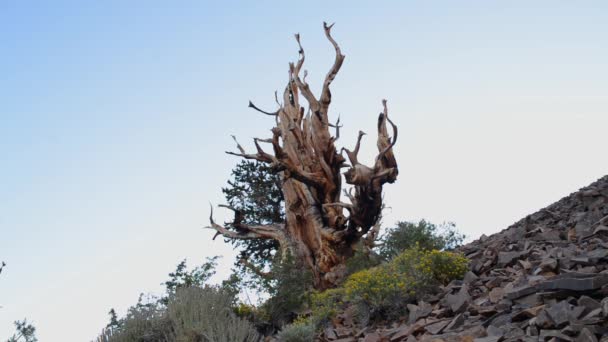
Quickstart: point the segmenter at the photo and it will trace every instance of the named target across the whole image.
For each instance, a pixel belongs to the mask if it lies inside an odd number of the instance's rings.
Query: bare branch
[[[301,44],[300,37],[299,33],[297,33],[294,35],[299,47],[299,52],[298,50],[299,55],[299,59],[295,67],[295,74],[298,75],[301,68],[305,60],[305,55],[304,50]],[[304,77],[305,78],[307,73],[305,70]]]
[[[270,116],[277,116],[280,110],[278,110],[274,112],[268,112],[261,109],[256,106],[251,102],[253,101],[249,101],[249,103],[248,107],[251,108],[255,109],[257,111]]]
[[[235,142],[240,153],[230,152],[232,151],[226,151],[225,153],[236,156],[242,157],[246,159],[255,160],[262,162],[269,163],[276,162],[276,158],[269,154],[264,152],[260,147],[255,138],[254,142],[259,153],[257,154],[247,154],[243,147],[239,143],[234,135],[231,136]]]
[[[238,262],[254,273],[260,277],[267,280],[272,279],[274,273],[270,272],[264,272],[263,270],[251,263],[245,258],[241,258]]]
[[[346,209],[350,212],[352,212],[354,210],[354,206],[351,204],[340,202],[336,202],[332,203],[327,203],[323,204],[323,207],[341,207]]]
[[[254,225],[248,225],[238,222],[239,230],[236,231],[230,230],[223,226],[216,223],[213,218],[213,207],[210,203],[211,210],[210,211],[210,226],[204,227],[204,228],[216,230],[216,234],[213,239],[215,239],[219,234],[227,238],[236,239],[271,239],[280,240],[284,238],[284,224]],[[237,221],[236,214],[237,210],[229,206],[224,205],[220,205],[220,207],[224,207],[229,209],[235,211],[235,221]],[[242,218],[238,219],[242,221]]]
[[[340,136],[340,128],[344,126],[340,125],[340,116],[338,116],[338,118],[335,124],[327,124],[331,127],[336,129],[336,135],[333,140],[334,142],[338,140]]]
[[[330,85],[339,71],[342,65],[345,58],[342,54],[339,46],[336,42],[331,35],[331,29],[334,24],[328,25],[325,21],[323,24],[326,37],[331,43],[334,46],[336,55],[335,60],[333,65],[327,74],[324,83],[320,99],[320,101],[325,113],[327,112],[327,109],[331,101],[331,94],[329,88]]]
[[[343,191],[344,195],[348,198],[353,205],[356,205],[356,199],[354,195],[352,193],[353,188],[352,187],[348,189],[348,192],[345,188]]]
[[[359,164],[358,159],[358,155],[362,138],[366,133],[360,130],[358,136],[354,151],[351,152],[351,151],[345,148],[341,148],[347,153],[347,155],[353,167]]]
[[[388,121],[391,125],[393,130],[393,136],[392,141],[389,142],[387,146],[382,149],[376,158],[376,163],[382,160],[385,156],[387,152],[391,150],[397,141],[398,131],[397,127],[388,116],[387,102],[385,99],[382,101],[383,105],[383,113],[380,114],[378,126],[378,146],[379,148],[383,145],[389,140],[388,133],[386,129],[386,124],[384,120]]]
[[[237,147],[242,154],[246,154],[245,150],[244,149],[240,144],[236,138],[236,136],[235,135],[231,135],[231,136],[235,142],[237,146]]]
[[[376,247],[376,243],[375,243],[379,235],[379,233],[381,226],[381,219],[379,216],[378,220],[367,233],[363,241],[364,244],[370,249]]]
[[[286,171],[289,171],[285,175],[286,178],[293,178],[307,185],[317,188],[322,188],[323,184],[324,178],[315,173],[307,172],[298,167],[288,160],[280,161],[280,164],[285,167]]]
[[[275,101],[276,103],[280,108],[284,106],[279,102],[278,97],[278,91],[275,90],[275,94],[274,92],[275,97]]]
[[[307,74],[306,70],[304,73],[304,80],[300,80],[299,74],[303,65],[305,58],[304,50],[302,47],[299,34],[296,34],[295,37],[299,47],[299,59],[297,64],[290,63],[290,77],[294,82],[297,87],[302,93],[302,94],[309,103],[310,107],[315,111],[318,110],[319,102],[314,95],[310,89],[309,85],[306,83],[305,78]]]

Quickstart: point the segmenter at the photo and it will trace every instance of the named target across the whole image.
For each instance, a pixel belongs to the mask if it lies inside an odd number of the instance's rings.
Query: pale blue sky
[[[399,182],[386,188],[387,225],[401,219],[453,220],[470,238],[499,231],[511,223],[608,173],[607,143],[608,111],[608,5],[603,1],[404,1],[369,3],[349,1],[321,2],[90,1],[4,2],[0,2],[0,259],[9,263],[0,278],[0,340],[12,333],[12,321],[27,317],[36,323],[41,341],[91,341],[107,321],[107,311],[113,306],[122,314],[141,292],[159,292],[166,276],[183,257],[198,263],[206,256],[225,255],[219,276],[227,275],[233,251],[202,228],[207,222],[209,201],[222,203],[221,190],[237,160],[222,153],[234,147],[229,134],[236,134],[248,147],[251,136],[267,136],[273,121],[246,108],[249,98],[264,108],[274,108],[273,92],[285,86],[288,62],[298,58],[293,33],[301,32],[311,84],[315,91],[333,60],[332,51],[322,32],[322,21],[337,22],[333,32],[347,57],[333,87],[332,119],[340,113],[345,127],[338,145],[352,146],[358,129],[370,132],[362,154],[371,160],[374,149],[374,125],[382,97],[389,99],[389,111],[401,130],[396,152],[401,169]]]

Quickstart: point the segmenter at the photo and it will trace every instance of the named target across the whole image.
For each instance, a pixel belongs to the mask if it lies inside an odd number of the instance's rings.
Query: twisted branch
[[[213,207],[210,203],[210,226],[203,227],[207,229],[212,229],[216,231],[216,233],[213,238],[214,240],[219,234],[227,238],[236,239],[271,239],[280,240],[284,239],[284,224],[252,225],[243,224],[242,221],[243,220],[242,213],[232,207],[225,205],[218,205],[221,207],[227,208],[235,212],[235,221],[229,224],[237,230],[230,230],[223,226],[216,223],[213,218]]]

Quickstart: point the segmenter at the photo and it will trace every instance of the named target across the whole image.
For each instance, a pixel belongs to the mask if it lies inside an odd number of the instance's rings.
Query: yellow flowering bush
[[[322,292],[314,292],[311,296],[311,301],[312,321],[317,325],[323,324],[325,322],[330,318],[336,315],[339,310],[344,306],[344,288],[335,288],[333,289],[329,289]]]
[[[388,264],[390,267],[394,268],[394,272],[411,275],[414,279],[416,284],[423,287],[428,286],[435,286],[439,284],[445,285],[454,279],[458,279],[463,277],[467,269],[468,260],[463,256],[457,253],[435,250],[425,250],[418,247],[414,247],[403,252]]]
[[[239,302],[233,309],[234,312],[238,317],[243,318],[249,319],[253,317],[256,312],[256,307],[252,305],[246,304],[242,302]]]
[[[462,278],[466,271],[467,259],[460,254],[435,250],[430,251],[415,247],[405,251],[388,263],[352,274],[343,285],[343,300],[355,304],[364,304],[373,316],[387,317],[401,314],[403,309],[408,302],[412,302],[435,289],[441,284],[447,284],[452,280]]]

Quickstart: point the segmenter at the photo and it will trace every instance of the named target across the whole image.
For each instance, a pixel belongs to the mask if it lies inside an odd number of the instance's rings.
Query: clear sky
[[[386,203],[391,207],[383,221],[389,225],[400,219],[452,220],[471,238],[499,231],[515,221],[608,173],[608,4],[604,1],[403,1],[388,2],[322,1],[279,2],[135,1],[0,1],[0,259],[9,263],[0,277],[0,340],[10,336],[13,321],[26,317],[35,323],[40,341],[91,341],[107,322],[107,312],[114,306],[122,315],[141,292],[161,292],[161,284],[182,258],[198,264],[207,256],[224,255],[219,277],[227,275],[234,252],[220,240],[211,242],[212,231],[200,229],[207,223],[209,202],[222,203],[221,189],[237,159],[222,153],[232,148],[231,133],[251,148],[250,137],[268,137],[273,120],[247,109],[249,98],[263,108],[274,109],[273,91],[285,87],[288,62],[298,58],[293,33],[300,32],[307,57],[308,79],[315,92],[333,60],[333,51],[323,34],[322,21],[335,21],[334,35],[348,57],[333,86],[332,119],[340,113],[344,127],[338,145],[352,146],[359,129],[369,132],[362,155],[370,161],[375,150],[375,122],[383,97],[388,99],[390,115],[400,128],[400,138],[395,149],[400,168],[399,182],[386,188]]]

